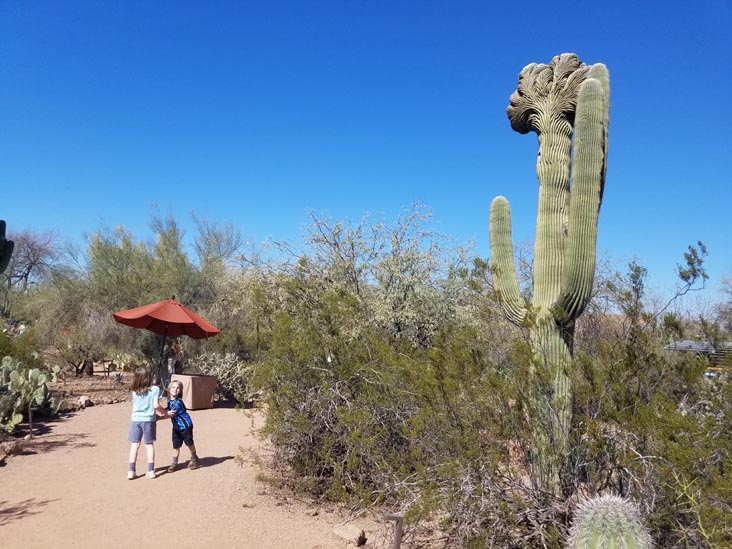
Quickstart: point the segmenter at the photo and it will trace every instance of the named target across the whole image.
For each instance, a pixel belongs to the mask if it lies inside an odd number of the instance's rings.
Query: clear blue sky
[[[709,287],[716,290],[723,275],[732,273],[732,38],[732,3],[728,0],[590,2],[389,1],[251,2],[0,0],[0,215],[12,229],[52,229],[75,241],[101,227],[124,225],[141,239],[150,237],[147,225],[152,204],[188,223],[190,210],[211,221],[230,221],[254,242],[272,238],[297,243],[309,210],[358,221],[366,212],[393,220],[400,208],[418,201],[433,209],[437,229],[464,242],[474,240],[478,256],[489,257],[488,207],[495,195],[504,195],[511,201],[515,240],[533,240],[538,186],[535,172],[536,136],[513,133],[504,111],[524,64],[550,61],[555,54],[575,51],[585,63],[605,62],[610,71],[612,97],[608,178],[600,218],[598,250],[622,264],[634,258],[648,268],[650,285],[669,289],[686,246],[700,239],[708,246]]]

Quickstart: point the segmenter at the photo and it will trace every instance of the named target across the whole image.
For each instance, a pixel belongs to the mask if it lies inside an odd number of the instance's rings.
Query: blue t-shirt
[[[131,420],[139,422],[150,422],[155,421],[155,409],[160,397],[160,388],[157,386],[152,386],[146,393],[138,394],[133,391],[132,396],[133,410]]]
[[[178,399],[168,401],[167,409],[173,412],[174,415],[171,419],[174,429],[178,431],[182,431],[192,426],[192,421],[189,414],[187,412],[186,406],[181,398],[176,398]]]

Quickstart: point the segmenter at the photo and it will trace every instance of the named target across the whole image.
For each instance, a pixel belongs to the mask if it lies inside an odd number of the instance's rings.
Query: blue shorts
[[[180,449],[182,445],[185,441],[186,446],[190,447],[194,444],[193,437],[193,425],[181,431],[174,429],[172,431],[172,435],[173,449]]]
[[[154,421],[146,422],[132,421],[129,429],[128,440],[133,443],[138,443],[142,440],[146,444],[153,444],[156,440],[156,422]]]

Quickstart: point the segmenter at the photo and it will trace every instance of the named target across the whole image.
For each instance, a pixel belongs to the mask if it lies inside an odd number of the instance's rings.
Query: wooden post
[[[383,519],[395,522],[395,537],[392,549],[400,549],[401,542],[403,533],[403,523],[404,515],[400,513],[385,514]]]

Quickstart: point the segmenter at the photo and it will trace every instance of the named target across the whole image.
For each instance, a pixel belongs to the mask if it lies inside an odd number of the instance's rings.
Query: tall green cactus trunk
[[[560,496],[560,470],[568,449],[568,432],[571,420],[571,388],[567,370],[572,357],[574,325],[590,298],[595,268],[597,225],[605,178],[609,103],[609,80],[606,68],[601,63],[590,67],[580,62],[575,54],[563,54],[554,58],[549,65],[530,64],[521,71],[517,91],[513,94],[507,112],[513,129],[521,133],[536,132],[539,140],[537,171],[540,186],[535,240],[532,301],[528,304],[520,294],[515,273],[509,203],[504,197],[498,197],[491,203],[490,218],[491,251],[496,288],[508,318],[517,324],[529,327],[535,360],[534,372],[538,380],[533,395],[535,433],[531,455],[535,481],[539,488]]]
[[[532,387],[533,407],[531,411],[534,433],[531,454],[534,482],[537,487],[547,492],[557,495],[561,493],[560,478],[561,467],[568,447],[568,430],[571,419],[571,389],[566,367],[570,364],[571,358],[568,346],[557,329],[548,321],[542,321],[532,329],[530,342],[535,356],[535,367],[541,368],[545,377]]]

